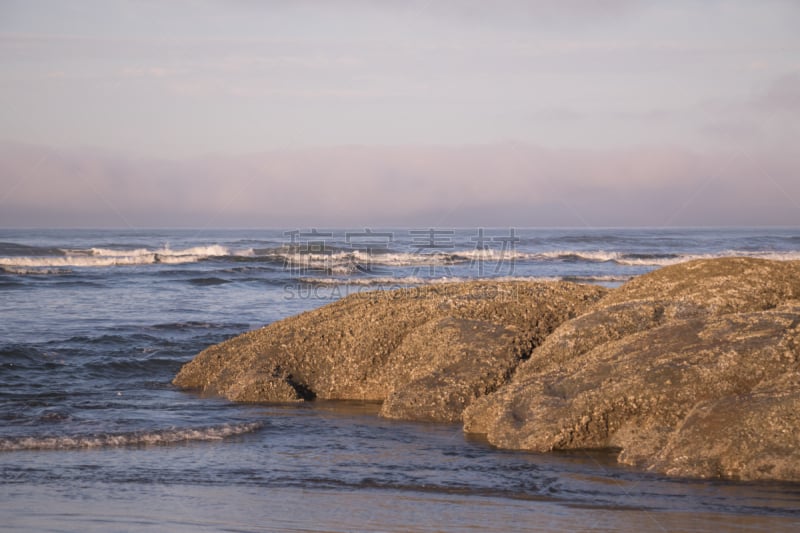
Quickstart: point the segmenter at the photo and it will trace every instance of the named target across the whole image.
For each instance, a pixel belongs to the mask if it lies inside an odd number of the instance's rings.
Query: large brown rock
[[[383,417],[464,423],[465,431],[485,434],[490,443],[504,448],[542,451],[587,448],[616,448],[621,462],[673,475],[800,481],[800,263],[731,258],[696,261],[668,267],[635,279],[614,291],[568,283],[482,282],[437,285],[406,290],[360,294],[240,336],[203,351],[178,374],[174,384],[241,401],[290,401],[313,398],[381,400]]]
[[[199,390],[238,401],[258,402],[291,401],[314,398],[374,400],[382,401],[393,394],[383,411],[385,416],[433,420],[460,420],[462,410],[476,397],[492,391],[505,382],[519,362],[561,323],[579,314],[607,292],[602,288],[566,283],[505,282],[474,282],[442,284],[394,291],[355,294],[334,303],[242,335],[205,350],[181,369],[173,382],[179,387]]]
[[[669,267],[636,279],[609,294],[586,313],[562,325],[518,367],[513,379],[503,388],[474,402],[464,413],[465,431],[486,434],[489,441],[502,448],[540,450],[619,447],[620,461],[672,474],[753,478],[797,479],[790,465],[797,459],[797,442],[784,433],[792,428],[797,433],[796,419],[782,417],[797,400],[797,392],[786,378],[799,370],[800,264],[752,259],[719,259],[698,261]]]

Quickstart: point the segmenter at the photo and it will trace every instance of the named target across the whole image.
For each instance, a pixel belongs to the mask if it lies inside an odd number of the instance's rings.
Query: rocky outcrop
[[[359,294],[208,348],[182,369],[174,384],[241,401],[293,401],[312,398],[382,400],[382,417],[464,423],[465,432],[485,434],[489,442],[501,448],[542,451],[589,448],[618,449],[620,462],[672,475],[800,481],[800,271],[800,263],[740,258],[695,261],[668,267],[637,278],[615,290],[566,283],[480,282],[440,285],[396,291]]]
[[[698,477],[718,476],[745,479],[767,479],[800,480],[800,374],[793,372],[744,394],[728,395],[716,400],[704,401],[695,405],[661,450],[645,462],[653,468],[671,475]]]
[[[316,310],[286,319],[208,348],[182,369],[174,381],[176,385],[222,396],[240,402],[280,402],[315,398],[387,401],[382,412],[388,417],[450,421],[460,420],[463,409],[476,398],[503,385],[518,364],[561,323],[579,314],[607,292],[602,288],[566,283],[504,282],[445,283],[412,289],[356,294]]]
[[[785,477],[800,457],[794,434],[799,428],[793,420],[779,417],[796,398],[795,382],[785,377],[797,373],[800,360],[800,264],[736,258],[699,261],[669,267],[636,279],[611,293],[583,315],[562,325],[518,367],[512,380],[501,389],[473,403],[464,413],[465,431],[485,434],[492,444],[504,448],[546,451],[557,449],[619,448],[619,461],[677,475],[795,479]],[[734,425],[724,431],[709,431],[724,420]],[[753,416],[742,416],[751,403],[754,407]],[[744,460],[745,451],[759,460]],[[738,417],[728,415],[739,409]],[[764,416],[754,416],[758,408]]]
[[[460,421],[464,409],[476,399],[497,389],[507,381],[525,352],[513,346],[517,329],[489,322],[448,317],[431,321],[412,331],[394,352],[386,369],[386,374],[395,384],[383,403],[380,415],[391,418],[453,422]],[[426,354],[437,354],[433,358]]]

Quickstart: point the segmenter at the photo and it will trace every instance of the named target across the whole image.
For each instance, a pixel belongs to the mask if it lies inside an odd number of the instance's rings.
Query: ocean
[[[358,402],[315,402],[287,405],[236,404],[175,389],[170,382],[181,366],[209,345],[357,292],[480,278],[565,280],[614,286],[659,267],[697,258],[741,255],[785,260],[800,259],[800,228],[673,229],[289,228],[278,230],[0,230],[0,531],[523,531],[603,530],[612,531],[791,531],[800,529],[800,484],[672,479],[618,465],[607,452],[536,454],[497,450],[453,425],[400,422],[377,418],[378,405]]]

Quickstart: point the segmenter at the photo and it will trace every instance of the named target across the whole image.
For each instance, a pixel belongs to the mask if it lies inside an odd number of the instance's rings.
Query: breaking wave
[[[110,257],[147,257],[155,253],[165,257],[199,257],[222,256],[230,255],[228,249],[219,245],[212,245],[208,246],[202,246],[179,250],[172,250],[167,247],[154,251],[146,249],[126,250],[117,250],[101,248],[91,248],[90,252],[92,256]]]
[[[128,250],[120,250],[100,248],[91,248],[87,250],[62,250],[63,255],[53,256],[34,256],[6,257],[0,258],[0,268],[9,273],[28,274],[47,272],[43,270],[32,271],[27,269],[51,269],[50,273],[65,273],[56,269],[63,269],[69,267],[98,267],[143,265],[160,263],[167,264],[191,263],[214,257],[223,257],[231,255],[229,250],[223,246],[215,245],[188,248],[181,250],[173,250],[166,247],[154,250],[144,248]],[[243,256],[251,254],[251,249],[236,253]]]
[[[44,437],[13,437],[0,439],[0,451],[85,449],[109,447],[167,445],[201,441],[214,441],[238,435],[254,432],[263,427],[263,423],[255,422],[239,424],[226,424],[201,428],[174,428],[163,430],[106,434]]]
[[[608,262],[629,266],[667,266],[698,259],[708,259],[730,257],[745,257],[778,260],[800,260],[800,251],[774,252],[761,251],[757,252],[736,250],[728,250],[716,253],[704,254],[665,254],[625,253],[599,250],[595,251],[568,251],[554,251],[535,254],[524,254],[526,259],[550,261],[575,262],[591,262],[595,263]]]
[[[332,266],[340,266],[353,265],[354,268],[359,265],[410,266],[448,265],[468,260],[460,254],[455,254],[438,252],[434,253],[370,253],[358,251],[348,251],[328,254],[310,253],[276,253],[287,265],[314,268],[324,268]]]
[[[491,263],[516,261],[533,262],[567,262],[612,263],[629,266],[666,266],[697,259],[708,259],[722,257],[749,257],[780,260],[800,260],[800,251],[777,252],[729,250],[711,254],[691,254],[625,253],[616,251],[596,250],[565,250],[541,252],[524,252],[512,250],[464,250],[447,253],[384,253],[370,254],[362,252],[341,252],[329,254],[275,254],[289,267],[323,270],[336,274],[349,274],[376,266],[395,267],[432,266],[444,266],[485,261]]]
[[[698,259],[709,259],[731,257],[745,257],[785,261],[796,260],[800,260],[800,251],[782,252],[765,252],[761,251],[757,252],[734,250],[729,250],[718,253],[710,254],[695,254],[662,256],[637,256],[637,254],[632,254],[623,256],[614,261],[622,265],[641,266],[667,266]]]
[[[739,256],[781,260],[800,260],[800,251],[759,251],[727,250],[713,253],[693,254],[626,252],[611,250],[574,250],[522,251],[514,249],[418,250],[397,251],[385,250],[370,251],[333,249],[327,253],[318,253],[299,250],[295,247],[255,248],[233,250],[221,245],[214,244],[173,250],[167,247],[157,249],[142,248],[122,249],[96,247],[85,249],[26,249],[30,255],[14,255],[23,249],[7,247],[10,255],[0,256],[0,273],[26,275],[69,274],[72,268],[167,264],[186,264],[213,259],[240,262],[269,263],[291,271],[305,272],[316,271],[336,275],[349,275],[374,272],[379,275],[382,267],[386,275],[392,275],[390,268],[469,265],[482,262],[497,264],[505,262],[548,263],[608,263],[626,266],[661,267],[692,260]],[[365,283],[376,284],[381,282],[370,281]],[[41,255],[45,251],[51,255]]]
[[[12,265],[4,265],[2,259],[0,259],[0,272],[24,276],[31,275],[35,276],[68,274],[72,272],[67,268],[44,267],[27,267]]]

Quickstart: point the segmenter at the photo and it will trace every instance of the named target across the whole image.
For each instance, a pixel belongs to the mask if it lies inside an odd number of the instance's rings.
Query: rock
[[[463,409],[477,396],[493,390],[508,378],[519,360],[523,358],[562,322],[579,314],[607,292],[601,288],[568,283],[511,282],[472,282],[443,284],[393,291],[355,294],[331,304],[241,335],[205,350],[180,370],[173,383],[178,386],[245,402],[279,402],[309,399],[352,399],[382,401],[396,392],[383,411],[386,416],[430,420],[459,420]],[[444,387],[433,396],[418,396],[428,383]]]
[[[523,354],[515,349],[513,343],[517,329],[488,322],[448,317],[431,321],[411,332],[394,352],[386,372],[396,384],[384,402],[380,413],[383,417],[446,422],[460,422],[463,410],[477,398],[494,391],[507,381]],[[435,353],[435,358],[426,356]]]
[[[800,263],[744,259],[716,259],[680,264],[637,278],[606,296],[585,314],[562,325],[518,367],[511,381],[499,390],[474,402],[464,413],[465,432],[485,433],[490,443],[505,448],[542,451],[585,448],[619,448],[619,461],[673,474],[707,477],[720,475],[751,479],[764,478],[797,479],[789,466],[798,449],[783,431],[800,429],[792,419],[780,417],[796,400],[795,391],[784,383],[785,376],[798,371],[800,336]],[[733,425],[724,431],[711,431],[727,422]],[[754,411],[746,417],[751,398]],[[726,406],[739,415],[729,417]]]
[[[637,278],[613,291],[568,283],[505,282],[473,282],[353,295],[311,312],[283,320],[204,350],[175,377],[174,384],[239,401],[296,401],[316,398],[382,401],[382,417],[464,423],[464,431],[485,434],[489,442],[501,448],[543,451],[588,448],[619,449],[618,461],[675,476],[800,480],[800,263],[739,258],[694,261],[668,267]]]
[[[610,293],[583,315],[565,324],[547,339],[547,343],[533,354],[530,361],[521,367],[521,380],[527,373],[534,374],[549,366],[557,365],[565,360],[579,356],[602,344],[676,320],[702,318],[730,313],[767,310],[793,298],[800,298],[800,263],[744,258],[722,258],[710,260],[699,260],[666,267],[636,278]]]
[[[673,314],[680,318],[679,310],[684,309],[691,314],[692,308],[702,313],[721,314],[767,309],[772,308],[787,300],[800,297],[800,280],[797,275],[800,265],[798,261],[776,261],[751,258],[731,257],[686,262],[663,268],[633,279],[604,298],[602,305],[639,300],[653,301],[676,310]]]
[[[787,386],[740,395],[731,395],[720,399],[698,403],[686,417],[678,429],[656,456],[647,461],[648,467],[675,476],[706,477],[723,477],[737,479],[760,480],[779,479],[800,481],[800,374],[792,373],[783,378]]]
[[[659,428],[675,429],[697,402],[747,392],[766,380],[776,379],[797,364],[796,357],[786,350],[797,334],[793,327],[800,319],[800,313],[767,311],[754,313],[729,315],[710,320],[695,319],[671,323],[604,344],[580,357],[519,382],[516,378],[499,393],[485,401],[501,397],[507,401],[504,415],[493,420],[489,429],[490,441],[502,447],[546,451],[561,449],[620,447],[626,463],[641,464],[653,455],[649,445],[664,446],[656,440],[667,437]],[[636,438],[648,435],[643,450],[639,453]]]

